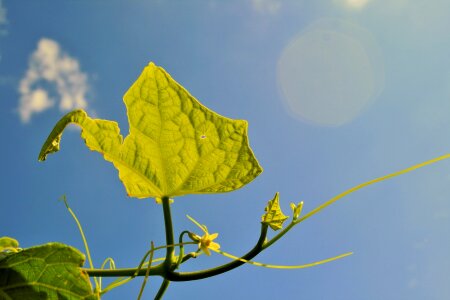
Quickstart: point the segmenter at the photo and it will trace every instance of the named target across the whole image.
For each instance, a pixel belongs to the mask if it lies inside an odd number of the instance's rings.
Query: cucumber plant
[[[152,241],[150,250],[138,259],[135,268],[116,269],[114,260],[107,258],[99,268],[95,268],[90,256],[88,245],[80,223],[64,197],[66,206],[77,224],[84,242],[89,267],[84,267],[85,255],[73,247],[59,243],[52,243],[21,249],[15,239],[8,237],[0,238],[0,299],[99,299],[102,295],[139,276],[145,277],[138,298],[141,298],[147,279],[153,276],[159,276],[164,279],[154,299],[161,299],[171,282],[197,280],[219,275],[247,263],[262,267],[287,269],[311,267],[350,255],[351,252],[305,265],[284,266],[265,264],[253,261],[254,257],[271,246],[294,227],[345,196],[359,189],[450,157],[448,154],[358,185],[339,194],[307,213],[302,215],[303,201],[297,204],[291,203],[292,217],[288,225],[283,227],[288,217],[280,209],[278,192],[267,204],[261,218],[261,228],[256,244],[245,254],[238,256],[222,251],[217,239],[219,233],[210,233],[205,225],[188,216],[199,228],[199,232],[181,231],[176,241],[172,224],[171,207],[174,198],[190,194],[208,194],[230,192],[240,188],[249,183],[263,171],[249,145],[246,121],[226,118],[205,107],[177,82],[162,68],[150,63],[126,93],[124,97],[129,123],[129,133],[124,139],[116,122],[92,118],[83,110],[72,111],[59,120],[43,145],[38,159],[43,162],[49,154],[59,151],[61,138],[66,126],[71,123],[81,127],[81,136],[90,150],[98,152],[117,169],[119,177],[130,197],[141,198],[153,198],[162,205],[166,241],[166,245],[156,246]],[[188,272],[178,271],[181,265],[202,254],[209,255],[212,251],[230,258],[230,262],[210,269]],[[118,277],[115,281],[102,288],[102,277]],[[154,254],[161,249],[165,252],[165,257],[155,258]]]

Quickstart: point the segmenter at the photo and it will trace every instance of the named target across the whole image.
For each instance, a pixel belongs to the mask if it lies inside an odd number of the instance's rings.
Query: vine
[[[140,276],[144,278],[138,297],[142,297],[148,278],[158,275],[164,279],[154,299],[161,299],[171,282],[198,280],[222,274],[245,264],[250,264],[261,267],[283,269],[297,269],[315,266],[348,256],[350,252],[303,265],[277,265],[261,263],[253,260],[259,253],[263,252],[296,226],[346,196],[362,188],[449,158],[450,153],[407,168],[360,184],[335,196],[316,208],[303,215],[303,201],[297,204],[291,203],[292,217],[288,225],[282,228],[289,217],[281,211],[278,192],[268,203],[261,218],[261,229],[255,244],[248,252],[239,256],[221,250],[217,233],[210,233],[207,227],[191,217],[187,216],[201,231],[195,232],[184,230],[175,238],[171,212],[172,198],[190,194],[203,194],[229,192],[239,189],[252,181],[261,173],[262,169],[249,146],[246,121],[228,119],[208,109],[195,99],[162,68],[150,63],[124,96],[124,101],[127,108],[130,132],[124,139],[116,122],[91,118],[82,109],[70,112],[58,121],[45,142],[39,155],[39,160],[44,161],[48,155],[59,150],[63,131],[70,122],[81,127],[81,136],[89,149],[101,153],[106,160],[114,164],[129,196],[137,198],[154,198],[162,207],[166,240],[166,245],[156,246],[152,240],[149,248],[136,267],[117,269],[114,259],[107,257],[100,268],[95,268],[81,224],[70,207],[64,195],[62,199],[78,227],[85,247],[86,256],[71,246],[54,242],[21,250],[18,241],[10,237],[0,237],[0,298],[11,299],[57,299],[64,297],[71,299],[98,299],[106,293]],[[181,265],[202,254],[209,256],[213,251],[232,260],[228,263],[208,269],[191,272],[179,272]],[[118,277],[103,289],[103,277]],[[159,250],[165,250],[165,256],[155,257]],[[276,232],[272,237],[268,236],[269,229]],[[83,267],[87,255],[89,267]],[[195,247],[191,252],[185,252],[187,247]]]

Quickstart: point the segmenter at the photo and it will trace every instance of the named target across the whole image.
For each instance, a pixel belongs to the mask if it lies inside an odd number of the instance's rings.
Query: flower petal
[[[219,250],[220,248],[220,244],[213,242],[211,242],[208,248],[212,249],[213,250]]]
[[[211,254],[208,248],[209,247],[207,247],[203,245],[202,244],[201,249],[207,256],[210,256]]]

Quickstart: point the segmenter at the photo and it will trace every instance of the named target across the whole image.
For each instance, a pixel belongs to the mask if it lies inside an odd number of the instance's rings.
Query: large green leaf
[[[58,243],[49,243],[44,245],[25,249],[16,253],[9,253],[0,260],[0,298],[5,300],[14,299],[20,300],[27,299],[58,299],[75,300],[84,299],[88,300],[99,299],[99,297],[93,293],[91,284],[87,274],[80,269],[84,262],[85,257],[81,252],[69,246]]]
[[[90,149],[102,153],[105,159],[112,162],[119,171],[119,176],[124,184],[129,196],[140,198],[151,197],[175,196],[190,194],[227,192],[240,188],[251,181],[263,171],[248,145],[247,122],[242,120],[234,120],[223,117],[205,107],[192,96],[162,68],[150,63],[124,96],[124,100],[127,110],[130,131],[128,136],[123,140],[116,122],[96,119],[92,119],[82,110],[73,111],[62,118],[57,124],[42,147],[38,160],[45,160],[47,154],[58,151],[62,132],[69,123],[75,123],[82,128],[82,136]]]

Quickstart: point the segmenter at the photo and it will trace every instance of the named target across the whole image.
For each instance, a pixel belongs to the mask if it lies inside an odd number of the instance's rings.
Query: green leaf
[[[127,110],[130,131],[128,136],[123,140],[116,122],[96,119],[92,119],[82,110],[73,111],[62,118],[56,125],[43,146],[38,159],[45,161],[47,154],[58,151],[63,130],[70,123],[75,123],[82,128],[82,137],[90,149],[102,153],[105,159],[113,163],[119,172],[119,176],[129,195],[138,198],[172,196],[191,194],[227,192],[240,188],[258,176],[262,171],[248,143],[247,122],[242,120],[234,120],[223,117],[205,107],[192,96],[162,68],[150,63],[124,96],[124,100]]]
[[[293,220],[297,220],[299,217],[302,211],[304,202],[302,201],[295,205],[294,203],[290,203],[290,206],[293,212]]]
[[[279,193],[277,192],[272,200],[269,201],[267,207],[266,205],[265,212],[266,212],[262,217],[262,223],[269,225],[273,230],[277,230],[281,229],[285,220],[288,219],[288,216],[285,216],[281,210],[279,203]]]
[[[4,237],[0,237],[0,252],[8,250],[16,251],[19,247],[19,242],[15,239],[5,236]]]
[[[62,299],[73,300],[84,299],[89,300],[100,298],[93,293],[91,284],[88,275],[80,269],[84,262],[85,258],[83,254],[74,248],[60,243],[49,243],[44,245],[28,248],[16,253],[12,253],[0,260],[0,299]]]

